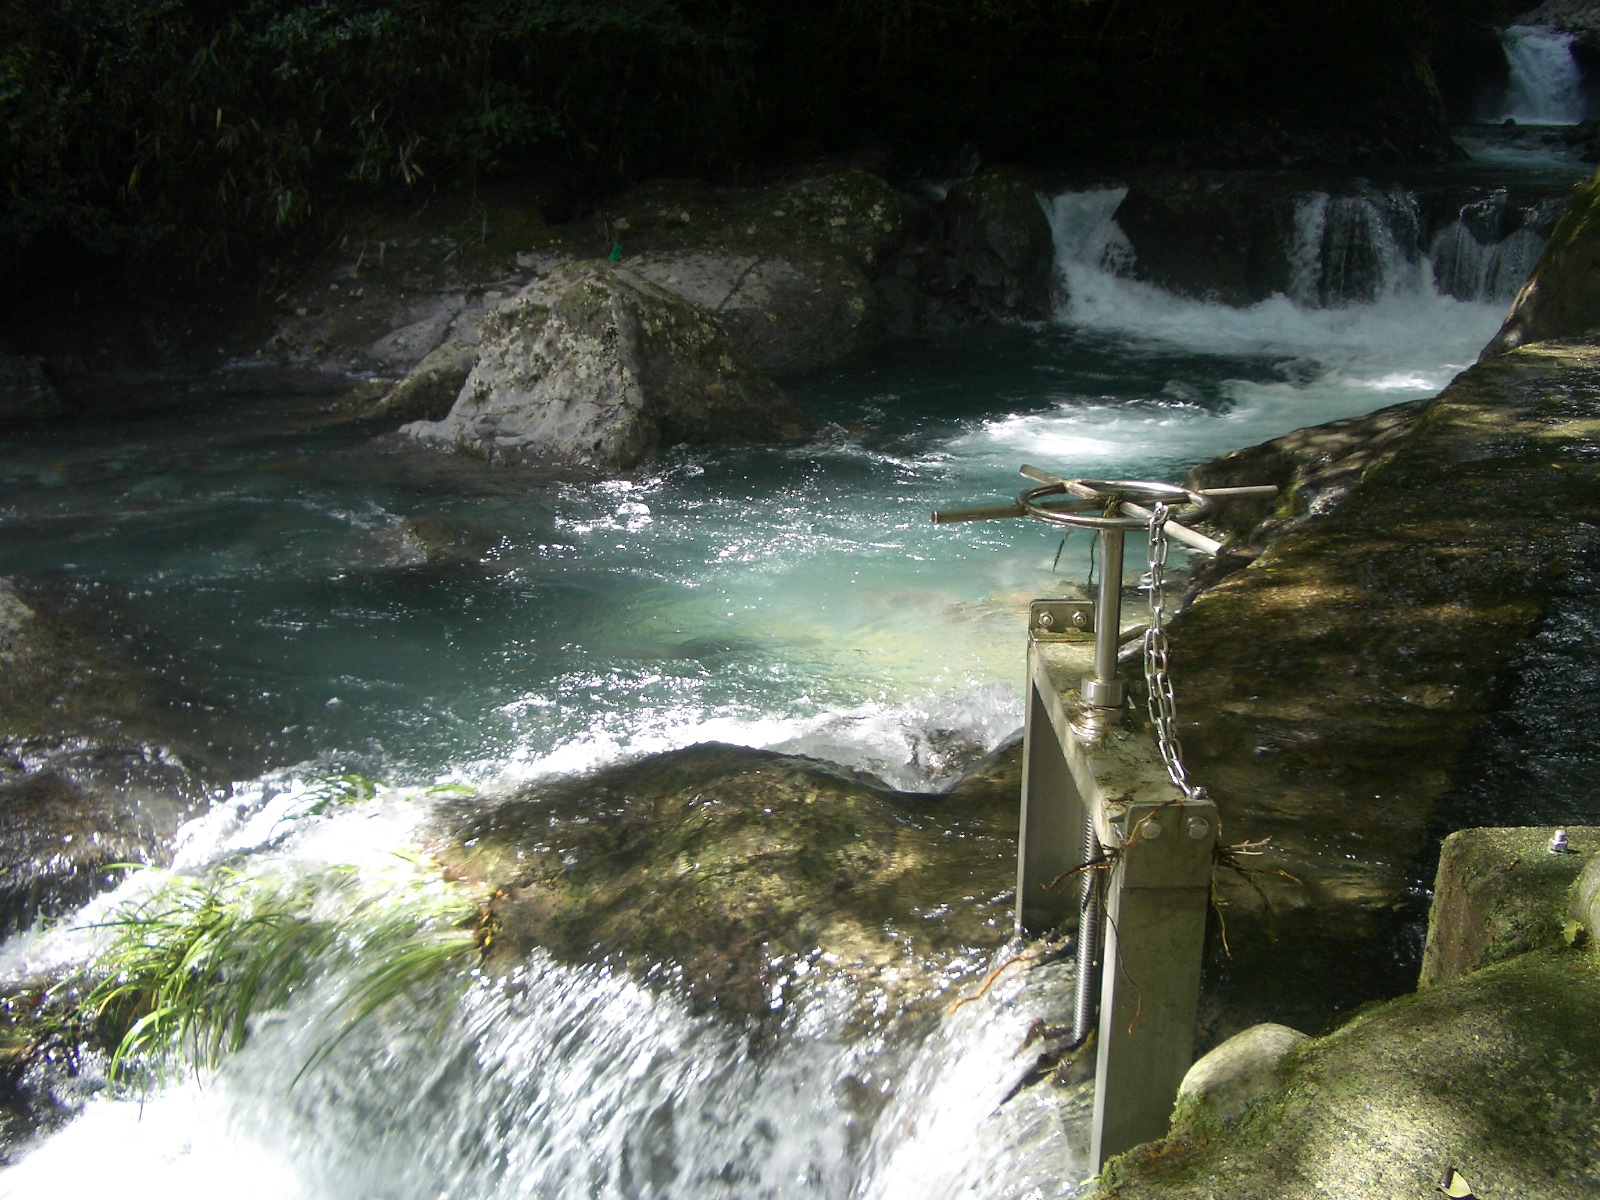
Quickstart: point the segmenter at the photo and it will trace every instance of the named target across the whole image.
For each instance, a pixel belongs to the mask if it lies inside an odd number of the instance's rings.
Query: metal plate
[[[1030,607],[1029,634],[1037,641],[1083,641],[1092,640],[1095,627],[1095,605],[1092,601],[1053,599],[1032,600]]]

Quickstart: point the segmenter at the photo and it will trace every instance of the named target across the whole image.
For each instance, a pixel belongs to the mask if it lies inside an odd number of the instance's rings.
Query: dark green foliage
[[[5,0],[0,13],[0,275],[22,248],[52,237],[103,253],[160,248],[200,262],[325,213],[340,198],[551,171],[591,193],[657,174],[733,170],[796,156],[854,149],[865,136],[923,156],[974,143],[996,158],[1056,163],[1085,151],[1103,155],[1164,139],[1218,135],[1219,123],[1273,121],[1350,136],[1395,158],[1416,157],[1443,143],[1427,52],[1436,28],[1475,18],[1482,0],[1228,0],[795,0],[776,6],[729,0],[361,0]]]

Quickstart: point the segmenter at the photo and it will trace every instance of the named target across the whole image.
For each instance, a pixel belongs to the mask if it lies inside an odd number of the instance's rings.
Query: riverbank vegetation
[[[102,256],[152,255],[193,264],[225,262],[264,240],[315,227],[342,205],[498,180],[555,180],[555,209],[658,174],[743,174],[802,158],[874,147],[921,169],[970,145],[1003,160],[1051,164],[1148,151],[1261,164],[1292,158],[1417,160],[1446,153],[1430,54],[1505,7],[1493,0],[1355,0],[1319,7],[1274,0],[1161,4],[1108,0],[986,0],[970,3],[893,0],[811,0],[773,7],[718,0],[256,0],[228,6],[197,0],[71,0],[51,5],[5,5],[0,25],[0,281],[73,248]]]

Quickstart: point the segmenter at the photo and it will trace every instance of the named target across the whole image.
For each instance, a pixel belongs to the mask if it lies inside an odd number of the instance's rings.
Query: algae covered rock
[[[1014,872],[1015,794],[983,783],[938,794],[905,794],[809,759],[709,743],[608,769],[585,779],[541,782],[486,808],[481,802],[445,815],[438,854],[451,873],[492,887],[490,966],[514,967],[534,944],[568,960],[614,960],[736,1018],[759,1018],[781,1010],[788,991],[809,980],[845,973],[892,995],[929,984],[954,957],[997,946],[1010,934],[1009,890]]]
[[[414,422],[401,430],[425,444],[459,450],[495,462],[554,462],[625,471],[667,445],[735,440],[784,440],[804,434],[810,423],[774,383],[761,374],[703,311],[623,267],[602,261],[584,261],[562,265],[483,320],[476,363],[450,413],[440,422]]]
[[[1567,914],[1583,904],[1580,870],[1600,881],[1600,830],[1573,826],[1557,839],[1553,828],[1469,829],[1447,838],[1432,908],[1429,947],[1419,992],[1367,1007],[1330,1035],[1312,1040],[1280,1026],[1258,1026],[1223,1044],[1195,1065],[1183,1084],[1169,1135],[1106,1164],[1097,1194],[1122,1200],[1199,1200],[1222,1196],[1240,1200],[1315,1195],[1341,1200],[1431,1195],[1442,1180],[1459,1178],[1475,1196],[1541,1200],[1600,1195],[1600,955]]]
[[[1215,1047],[1194,1064],[1185,1075],[1178,1091],[1178,1103],[1196,1106],[1211,1119],[1225,1123],[1237,1121],[1252,1107],[1274,1094],[1280,1087],[1281,1068],[1286,1056],[1306,1035],[1286,1026],[1269,1022],[1250,1027]]]
[[[1441,850],[1419,987],[1435,986],[1527,951],[1561,946],[1568,913],[1567,896],[1586,864],[1600,858],[1600,828],[1586,827],[1479,828],[1456,831],[1446,838]]]
[[[1285,1057],[1282,1089],[1226,1131],[1182,1109],[1170,1139],[1136,1149],[1106,1165],[1097,1195],[1120,1200],[1268,1200],[1311,1195],[1337,1200],[1432,1196],[1445,1172],[1454,1169],[1477,1196],[1506,1200],[1567,1200],[1600,1194],[1600,966],[1600,958],[1580,949],[1528,953],[1438,987],[1375,1007],[1327,1037],[1300,1042]]]

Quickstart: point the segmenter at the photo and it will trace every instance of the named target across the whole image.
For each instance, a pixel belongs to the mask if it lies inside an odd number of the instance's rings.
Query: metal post
[[[1128,825],[1138,830],[1123,843],[1109,883],[1089,1170],[1096,1173],[1108,1157],[1167,1134],[1175,1095],[1192,1060],[1212,859],[1217,827],[1214,805],[1190,801],[1157,808],[1136,806]]]
[[[1126,684],[1117,677],[1117,653],[1120,640],[1120,615],[1124,552],[1124,532],[1119,529],[1104,529],[1099,532],[1100,546],[1099,579],[1096,606],[1097,616],[1093,675],[1084,678],[1081,685],[1082,697],[1087,704],[1102,708],[1121,708],[1126,698]]]
[[[1098,1012],[1074,1011],[1074,1024],[1097,1025],[1096,1093],[1088,1168],[1095,1173],[1106,1158],[1164,1134],[1178,1086],[1192,1056],[1211,862],[1218,824],[1212,802],[1186,796],[1174,786],[1148,730],[1099,723],[1078,692],[1097,645],[1088,635],[1048,634],[1031,632],[1028,651],[1029,703],[1025,740],[1018,884],[1017,932],[1040,937],[1077,919],[1081,891],[1071,872],[1092,862],[1102,846],[1106,863],[1078,877],[1104,895],[1104,919],[1088,909],[1078,930],[1080,958],[1099,959]]]
[[[1138,730],[1124,717],[1127,688],[1117,673],[1125,531],[1148,526],[1151,541],[1152,637],[1160,634],[1160,566],[1169,536],[1206,553],[1217,553],[1219,543],[1168,518],[1174,504],[1199,515],[1214,497],[1275,495],[1269,486],[1194,491],[1152,482],[1067,479],[1024,465],[1020,473],[1041,485],[1021,491],[1014,504],[934,513],[937,523],[1023,517],[1100,534],[1097,601],[1040,600],[1032,603],[1027,662],[1027,705],[1018,858],[1016,929],[1019,935],[1045,936],[1077,917],[1080,987],[1074,1011],[1074,1030],[1081,1039],[1094,1021],[1094,994],[1099,996],[1096,1087],[1088,1169],[1096,1174],[1106,1158],[1165,1134],[1174,1097],[1192,1056],[1212,860],[1218,828],[1215,806],[1185,782],[1173,732],[1170,689],[1165,709],[1150,708],[1155,730]],[[1147,639],[1147,657],[1154,662],[1158,652]]]

